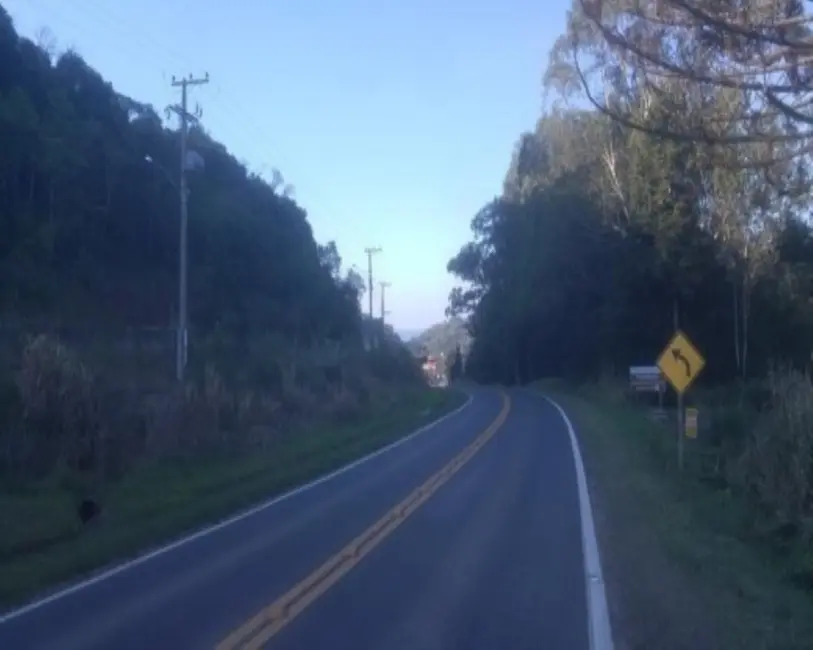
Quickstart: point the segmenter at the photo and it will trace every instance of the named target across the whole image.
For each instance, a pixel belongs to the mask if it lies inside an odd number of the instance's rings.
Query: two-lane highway
[[[393,447],[247,514],[0,619],[0,649],[28,650],[277,649],[352,648],[356,650],[428,650],[501,647],[576,650],[604,650],[603,645],[590,643],[591,608],[586,594],[583,512],[569,426],[555,406],[532,392],[476,389],[467,406]]]

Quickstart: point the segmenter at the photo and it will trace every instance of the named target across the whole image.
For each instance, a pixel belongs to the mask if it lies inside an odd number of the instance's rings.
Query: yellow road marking
[[[460,469],[493,437],[505,420],[510,409],[510,398],[502,392],[502,407],[498,416],[483,432],[446,465],[380,519],[309,575],[226,637],[216,646],[216,650],[259,650],[270,639],[345,575],[425,502]]]

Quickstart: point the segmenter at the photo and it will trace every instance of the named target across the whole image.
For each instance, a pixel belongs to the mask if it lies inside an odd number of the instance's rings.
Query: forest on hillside
[[[745,2],[737,15],[726,12],[727,3],[669,1],[654,3],[573,1],[566,31],[553,49],[544,76],[545,91],[553,105],[518,142],[501,193],[471,219],[472,238],[447,265],[461,283],[450,295],[450,312],[466,316],[474,340],[465,371],[477,380],[520,383],[551,377],[623,387],[630,365],[652,365],[678,326],[690,337],[708,362],[690,396],[708,426],[700,471],[711,482],[742,489],[783,525],[813,536],[813,427],[813,391],[808,374],[813,352],[813,227],[810,219],[813,76],[808,65],[811,38],[810,17],[800,2]]]
[[[16,33],[9,15],[0,9],[0,206],[4,236],[0,249],[0,307],[4,320],[37,318],[70,326],[167,327],[177,319],[179,130],[168,128],[155,108],[120,94],[75,52],[50,53]],[[273,329],[306,340],[319,337],[352,338],[359,336],[358,278],[340,276],[341,261],[334,245],[317,245],[303,209],[276,187],[248,170],[200,126],[192,126],[188,145],[204,160],[204,169],[189,173],[189,299],[191,323],[201,331],[219,326],[240,331]]]
[[[178,316],[180,128],[167,126],[157,108],[121,94],[74,51],[54,52],[18,35],[8,13],[0,6],[0,333],[0,474],[29,480],[64,466],[103,481],[126,470],[143,457],[252,448],[267,443],[269,432],[320,419],[335,420],[360,414],[372,400],[395,400],[403,383],[421,386],[420,368],[392,331],[362,317],[358,302],[364,284],[356,272],[344,270],[335,243],[317,243],[302,207],[295,202],[278,174],[269,182],[246,168],[196,121],[188,131],[188,146],[204,163],[187,172],[189,189],[188,292],[190,335],[187,383],[179,386],[174,377],[175,333]]]

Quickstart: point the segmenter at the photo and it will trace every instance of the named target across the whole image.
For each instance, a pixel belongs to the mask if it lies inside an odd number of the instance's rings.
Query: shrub
[[[780,526],[790,527],[807,539],[813,538],[813,386],[809,378],[797,372],[771,372],[768,382],[771,396],[771,409],[762,414],[748,436],[744,451],[740,459],[739,476],[747,490],[776,520]]]
[[[102,433],[102,425],[94,377],[77,356],[58,341],[46,335],[40,335],[30,339],[23,351],[18,387],[23,411],[24,435],[28,438],[29,468],[38,473],[50,472],[61,461],[70,468],[82,471],[97,469]]]
[[[329,343],[306,348],[288,345],[271,335],[239,340],[218,329],[196,347],[185,386],[179,386],[169,374],[154,373],[146,380],[129,372],[132,363],[123,367],[120,341],[113,341],[116,354],[107,354],[105,338],[93,339],[93,371],[85,358],[52,335],[39,335],[28,340],[21,350],[15,371],[0,377],[0,405],[4,426],[0,432],[0,473],[10,485],[49,476],[62,485],[87,485],[89,480],[107,482],[122,476],[135,464],[157,458],[240,452],[267,447],[279,431],[313,425],[320,421],[348,422],[370,403],[386,407],[405,383],[421,379],[413,359],[391,345],[371,352]],[[131,346],[126,353],[138,358],[141,348]]]
[[[331,420],[340,423],[345,423],[352,420],[360,414],[361,406],[358,397],[347,389],[338,389],[330,393],[325,401],[324,406],[326,414]]]

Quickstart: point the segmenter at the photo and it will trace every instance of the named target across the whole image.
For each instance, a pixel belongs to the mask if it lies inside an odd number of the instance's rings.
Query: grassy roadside
[[[461,405],[466,398],[460,391],[417,389],[403,395],[396,404],[371,410],[364,419],[350,424],[291,433],[268,453],[239,458],[216,458],[178,463],[167,463],[138,469],[113,488],[105,500],[105,512],[96,524],[82,531],[76,522],[70,493],[53,485],[25,493],[0,494],[0,609],[24,601],[44,589],[125,558],[305,482],[389,443]],[[59,540],[40,552],[14,553],[25,541],[39,539]]]
[[[791,557],[774,543],[755,532],[747,504],[729,490],[716,490],[676,471],[674,433],[654,423],[634,407],[614,400],[596,389],[566,390],[561,384],[539,386],[565,408],[577,427],[588,473],[618,650],[676,650],[680,649],[797,650],[813,648],[813,595],[793,583]]]

